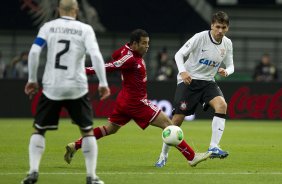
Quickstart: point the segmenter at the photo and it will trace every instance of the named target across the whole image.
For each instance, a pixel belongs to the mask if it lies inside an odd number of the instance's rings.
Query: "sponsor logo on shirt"
[[[213,67],[219,67],[220,66],[220,62],[219,64],[218,62],[206,59],[200,59],[199,62],[201,64]]]

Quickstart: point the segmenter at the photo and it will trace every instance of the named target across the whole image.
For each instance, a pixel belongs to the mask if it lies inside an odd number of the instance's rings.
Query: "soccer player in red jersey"
[[[126,124],[132,119],[135,121],[140,128],[144,129],[151,125],[162,128],[163,129],[172,124],[171,120],[156,106],[147,99],[147,92],[146,88],[147,82],[146,66],[143,57],[149,49],[149,36],[147,32],[141,29],[136,29],[131,33],[130,42],[121,47],[112,54],[112,61],[106,64],[105,63],[106,72],[121,71],[122,79],[122,88],[117,97],[114,109],[108,120],[110,121],[107,125],[98,127],[93,129],[96,139],[116,133],[122,126]],[[195,166],[200,162],[205,160],[210,156],[211,152],[201,153],[195,153],[191,147],[184,140],[176,147],[185,157],[191,166]],[[66,147],[65,160],[69,164],[76,151],[81,148],[81,138],[73,143],[69,143]],[[96,71],[91,68],[86,68],[87,75],[94,75]]]

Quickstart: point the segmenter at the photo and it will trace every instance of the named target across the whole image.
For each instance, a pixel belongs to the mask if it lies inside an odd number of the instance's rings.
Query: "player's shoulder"
[[[135,60],[134,58],[134,54],[133,54],[132,50],[125,46],[121,48],[120,53],[120,60],[125,60],[123,61],[131,62]]]
[[[73,19],[72,24],[79,29],[86,31],[85,32],[89,31],[93,31],[93,27],[90,25],[86,23],[82,22],[78,20],[74,20]]]
[[[125,56],[127,56],[127,58],[133,57],[133,54],[128,45],[126,45],[128,44],[124,45],[118,49],[113,52],[112,57],[113,59],[117,59],[121,58]]]
[[[90,25],[86,23],[82,22],[78,20],[75,20],[76,23],[79,24],[87,29],[92,29],[94,28]]]
[[[194,37],[201,38],[207,37],[209,35],[209,31],[207,30],[203,31],[202,31],[195,34]]]
[[[200,43],[205,41],[205,40],[209,38],[209,36],[207,35],[209,35],[208,31],[203,31],[199,32],[195,34],[194,35],[192,38],[195,42]]]
[[[52,20],[51,20],[47,22],[46,22],[39,28],[42,29],[46,29],[48,27],[53,26],[51,25],[56,24],[56,20],[58,19],[54,19]]]
[[[223,42],[229,45],[232,45],[232,43],[231,39],[226,36],[224,36],[222,40]]]

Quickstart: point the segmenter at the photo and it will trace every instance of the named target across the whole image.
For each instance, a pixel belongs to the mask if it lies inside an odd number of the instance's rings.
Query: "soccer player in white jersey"
[[[202,104],[205,111],[209,106],[213,108],[215,112],[212,122],[212,134],[210,144],[208,151],[212,151],[210,158],[226,158],[229,153],[221,149],[219,145],[225,126],[225,122],[227,110],[227,105],[222,92],[216,83],[214,78],[217,73],[224,77],[226,77],[234,72],[232,42],[225,35],[229,28],[229,17],[225,12],[219,11],[212,16],[211,26],[211,30],[207,30],[196,34],[185,43],[175,55],[175,59],[179,72],[177,78],[177,87],[174,100],[174,108],[172,120],[174,124],[180,126],[184,120],[185,116],[194,114],[198,104]],[[163,144],[162,150],[159,158],[155,164],[156,167],[163,167],[166,163],[168,157],[169,145]],[[220,67],[222,62],[225,66],[225,68]],[[184,57],[188,57],[186,61]]]
[[[38,178],[40,161],[45,148],[45,140],[44,135],[47,130],[56,130],[58,127],[59,115],[63,107],[67,110],[73,122],[79,126],[83,138],[82,145],[82,149],[84,154],[87,174],[86,181],[87,184],[103,184],[104,182],[99,179],[96,174],[97,154],[97,144],[92,129],[93,129],[92,110],[89,100],[87,96],[88,90],[88,86],[87,77],[85,71],[85,55],[88,51],[99,80],[99,86],[98,90],[102,100],[107,98],[110,94],[106,77],[103,58],[100,51],[93,28],[88,25],[75,20],[78,13],[78,4],[76,0],[60,0],[59,7],[60,18],[54,20],[46,23],[41,27],[29,53],[28,62],[29,76],[28,81],[25,87],[25,93],[31,97],[38,91],[37,73],[39,62],[39,57],[43,47],[47,45],[47,60],[42,82],[43,88],[43,93],[40,97],[33,125],[35,130],[30,139],[29,148],[29,164],[30,168],[27,177],[21,182],[24,184],[32,184],[37,182]]]

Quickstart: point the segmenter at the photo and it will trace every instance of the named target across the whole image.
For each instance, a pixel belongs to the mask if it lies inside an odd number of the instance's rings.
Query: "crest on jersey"
[[[27,11],[33,19],[33,25],[40,27],[46,22],[56,18],[59,16],[58,13],[57,9],[58,5],[58,0],[20,0],[21,4],[21,10],[23,11]],[[99,19],[99,17],[98,13],[94,7],[90,4],[87,2],[90,0],[78,0],[78,2],[80,10],[78,15],[78,19],[81,21],[90,25],[98,32],[104,32],[107,30],[106,29],[102,24]]]
[[[187,110],[187,102],[184,101],[180,103],[180,110],[184,111]]]
[[[225,49],[220,49],[220,56],[223,57],[224,57],[225,53]]]

